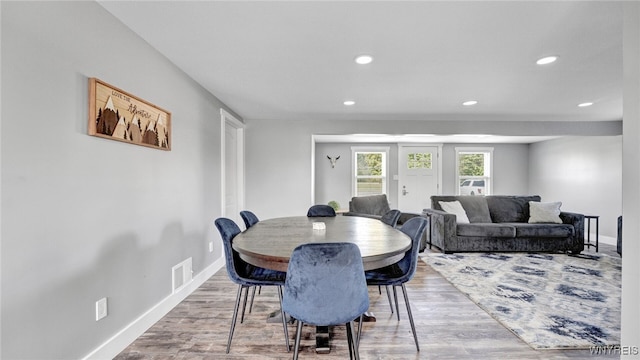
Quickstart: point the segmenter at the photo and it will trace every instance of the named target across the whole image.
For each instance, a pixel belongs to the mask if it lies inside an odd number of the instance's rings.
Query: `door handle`
[[[405,196],[410,192],[406,191],[406,186],[403,186],[402,193],[403,196]]]

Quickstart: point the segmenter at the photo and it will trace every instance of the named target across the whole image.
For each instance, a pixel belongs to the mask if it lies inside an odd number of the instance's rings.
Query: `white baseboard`
[[[617,238],[613,237],[606,236],[600,235],[598,240],[600,244],[601,243],[612,245],[617,245]],[[595,240],[596,236],[595,234],[591,234],[591,238],[590,236],[591,243],[595,244]],[[585,235],[585,242],[586,240],[586,233]]]
[[[167,297],[157,304],[90,353],[82,359],[84,360],[91,360],[112,359],[126,348],[130,344],[170,311],[189,295],[193,292],[225,265],[225,259],[222,257],[213,263],[193,278],[193,280],[175,293]]]

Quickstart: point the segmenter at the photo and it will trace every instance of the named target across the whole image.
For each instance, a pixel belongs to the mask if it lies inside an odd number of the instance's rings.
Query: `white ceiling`
[[[300,1],[296,2],[276,1],[100,1],[100,4],[244,119],[325,120],[406,120],[609,121],[622,119],[622,5],[617,2],[572,1],[494,1],[410,1]],[[353,63],[354,56],[364,53],[373,55],[374,62],[364,66]],[[548,66],[535,65],[535,61],[545,55],[558,55],[560,60]],[[477,106],[465,107],[460,104],[471,98],[480,102]],[[595,102],[592,107],[580,108],[576,105],[586,101]],[[356,100],[355,106],[347,107],[342,104],[345,99]]]

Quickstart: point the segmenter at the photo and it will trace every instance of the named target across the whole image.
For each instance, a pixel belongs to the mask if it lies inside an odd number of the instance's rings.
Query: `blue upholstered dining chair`
[[[281,306],[281,313],[287,351],[289,351],[289,340],[285,314],[282,310],[282,287],[285,283],[286,273],[257,267],[247,263],[240,258],[238,253],[232,249],[232,241],[241,231],[237,224],[233,220],[226,218],[219,218],[215,220],[215,224],[221,235],[224,247],[227,272],[229,277],[234,283],[238,284],[238,288],[228,340],[226,353],[230,353],[229,352],[237,318],[242,291],[243,289],[245,293],[244,297],[243,314],[246,304],[249,287],[262,286],[276,286],[278,289],[278,293]]]
[[[384,223],[395,228],[399,219],[401,215],[400,211],[396,209],[392,209],[384,214],[379,220]],[[393,314],[393,307],[391,299],[390,291],[388,286],[385,286],[386,292],[388,298],[391,311]],[[381,288],[382,287],[378,286],[379,293],[381,294]]]
[[[244,222],[246,229],[247,229],[259,222],[259,218],[252,212],[247,210],[240,211],[240,215]]]
[[[384,214],[380,219],[382,222],[390,226],[395,227],[400,217],[401,213],[398,209],[393,209]]]
[[[405,284],[412,279],[416,271],[420,241],[428,223],[428,219],[421,217],[414,217],[404,223],[400,231],[408,235],[411,239],[411,247],[400,261],[394,264],[378,269],[366,271],[365,274],[368,285],[388,286],[392,286],[394,295],[397,316],[400,321],[396,287],[401,286],[413,335],[417,350],[419,351],[419,345],[409,300],[407,293]]]
[[[359,318],[362,323],[362,316],[367,310],[369,306],[369,299],[360,250],[356,244],[343,242],[333,243],[311,243],[303,244],[294,249],[289,261],[284,291],[282,306],[285,312],[297,320],[297,328],[296,332],[293,358],[297,360],[303,323],[319,326],[330,326],[346,324],[349,350],[351,358],[359,359],[357,343],[354,339],[353,319]]]
[[[311,206],[308,210],[307,216],[310,217],[335,217],[336,215],[335,211],[332,207],[328,205],[324,205],[320,204],[321,205],[315,205]]]
[[[240,215],[245,225],[245,228],[248,229],[254,225],[259,222],[259,218],[252,212],[247,210],[240,211]],[[258,288],[258,295],[261,291],[261,286],[256,287],[252,287],[252,291],[250,303],[249,308],[249,313],[251,313],[256,291],[256,288]],[[243,306],[243,311],[241,317],[243,320],[245,308]]]

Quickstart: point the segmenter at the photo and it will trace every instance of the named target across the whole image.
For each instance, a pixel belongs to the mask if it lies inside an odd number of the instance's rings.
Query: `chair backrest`
[[[411,280],[415,273],[417,266],[418,255],[421,239],[428,223],[427,219],[423,217],[414,217],[405,222],[400,230],[411,238],[412,245],[410,249],[406,252],[404,257],[397,263],[401,270],[403,275],[397,280],[400,282],[405,282]]]
[[[335,211],[331,206],[327,205],[314,205],[309,208],[307,215],[309,217],[335,217],[336,215]]]
[[[379,195],[371,195],[367,196],[353,197],[349,203],[349,212],[362,213],[381,216],[391,210],[388,201],[386,194],[381,194]]]
[[[369,304],[368,292],[364,272],[361,254],[356,244],[344,242],[332,243],[309,243],[301,245],[294,249],[289,261],[283,296],[282,309],[288,314],[304,323],[321,326],[328,326],[348,323],[367,311]]]
[[[247,229],[259,222],[259,220],[257,216],[252,212],[247,210],[240,211],[240,215],[244,222]]]
[[[239,256],[232,248],[232,244],[233,238],[241,232],[240,228],[238,226],[233,220],[226,218],[219,218],[215,220],[215,224],[221,236],[225,255],[226,267],[228,275],[232,281],[238,284],[242,284],[243,280],[236,270],[236,263],[243,263]]]
[[[390,226],[395,227],[400,217],[401,213],[399,210],[395,209],[389,211],[380,218],[381,221],[386,224]]]

